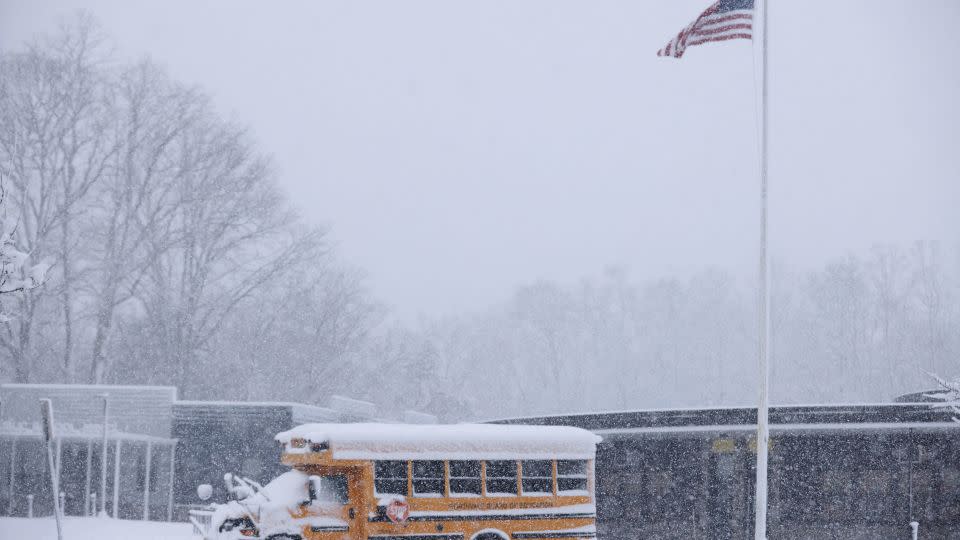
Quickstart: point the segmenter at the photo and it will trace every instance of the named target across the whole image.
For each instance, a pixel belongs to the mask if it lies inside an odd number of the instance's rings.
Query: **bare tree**
[[[941,372],[943,366],[939,365],[940,358],[944,356],[945,332],[947,291],[944,283],[945,279],[940,253],[937,245],[918,241],[914,246],[912,252],[914,263],[915,281],[918,293],[917,298],[921,307],[924,331],[926,335],[925,344],[927,365],[926,369],[931,372]]]
[[[303,346],[302,365],[312,374],[321,377],[340,362],[351,361],[380,315],[355,272],[344,271],[326,250],[323,231],[303,226],[276,186],[269,165],[245,130],[221,119],[201,91],[178,84],[148,60],[126,66],[110,61],[95,22],[80,14],[51,38],[40,39],[19,51],[0,55],[0,170],[9,180],[9,206],[18,220],[4,246],[21,245],[31,256],[56,259],[55,285],[17,296],[11,301],[13,318],[0,329],[1,368],[11,368],[15,380],[26,382],[40,377],[75,380],[78,363],[89,362],[89,380],[97,384],[127,376],[113,372],[116,349],[150,360],[139,374],[144,382],[166,380],[185,388],[198,360],[223,361],[209,346],[239,309],[264,338],[277,327]],[[283,297],[304,307],[312,326],[305,334],[288,322],[298,314],[277,304]],[[13,259],[7,261],[6,285],[27,288],[22,276],[14,278]],[[309,350],[323,350],[323,361],[307,358]]]
[[[173,229],[177,210],[183,199],[177,189],[185,174],[191,174],[191,165],[183,162],[177,150],[177,139],[194,122],[206,104],[201,96],[170,81],[163,72],[145,60],[123,71],[118,78],[114,94],[117,105],[116,152],[108,174],[94,203],[88,230],[96,260],[91,264],[89,285],[94,307],[90,381],[102,384],[108,370],[107,346],[117,308],[134,297],[140,289],[148,272],[165,252],[177,244],[178,236]]]
[[[76,223],[86,196],[103,175],[112,152],[104,133],[108,125],[104,112],[106,106],[97,65],[101,41],[95,24],[88,17],[80,16],[53,38],[34,42],[25,51],[3,55],[0,66],[4,76],[0,81],[0,168],[10,180],[10,202],[18,213],[17,243],[26,247],[37,257],[56,256],[60,273],[57,288],[44,294],[18,295],[17,317],[0,332],[0,344],[11,354],[18,381],[31,379],[30,349],[39,307],[45,296],[53,294],[59,297],[64,342],[60,370],[69,380],[74,369],[73,352],[74,299],[72,295],[76,288],[74,251],[77,238]]]
[[[174,189],[179,202],[174,213],[171,232],[155,230],[147,241],[161,256],[148,273],[150,286],[141,297],[147,316],[160,324],[159,332],[167,343],[167,357],[174,367],[176,385],[187,387],[188,370],[198,354],[221,327],[229,315],[267,281],[281,279],[301,279],[286,272],[298,268],[297,261],[311,258],[323,250],[323,231],[298,229],[295,215],[290,211],[275,185],[266,160],[254,152],[243,131],[220,121],[209,112],[177,137],[177,150],[180,161],[185,164]],[[158,249],[168,242],[171,234],[177,241],[171,249]]]
[[[910,363],[907,354],[907,344],[904,338],[909,324],[908,320],[911,315],[910,297],[914,291],[909,270],[909,259],[898,246],[875,246],[871,251],[871,255],[867,266],[873,295],[875,332],[877,344],[875,362],[883,364],[887,375],[889,392],[895,392],[906,363]]]

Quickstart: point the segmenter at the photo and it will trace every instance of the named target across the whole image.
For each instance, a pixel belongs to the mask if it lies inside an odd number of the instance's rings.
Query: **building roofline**
[[[683,407],[659,407],[647,409],[617,409],[597,411],[539,414],[535,414],[520,416],[511,416],[478,420],[482,423],[501,422],[508,422],[531,419],[568,418],[580,416],[623,414],[666,413],[674,413],[708,411],[755,411],[758,407],[751,405],[706,405],[702,407],[687,406]],[[849,407],[932,407],[931,402],[915,401],[917,402],[883,403],[870,402],[866,403],[847,402],[841,403],[787,403],[771,404],[770,409],[784,410],[789,409],[819,409]]]
[[[675,413],[709,411],[754,411],[758,407],[741,405],[727,406],[712,406],[692,407],[629,409],[621,409],[579,412],[540,414],[485,419],[477,422],[484,423],[511,422],[536,419],[568,418],[601,415],[660,413]],[[852,407],[871,408],[888,407],[895,408],[918,407],[930,408],[934,406],[932,402],[862,403],[851,402],[847,403],[770,404],[770,410],[813,409],[823,409]]]
[[[0,389],[14,389],[18,388],[41,389],[102,389],[107,390],[111,389],[122,390],[158,390],[171,391],[176,397],[176,387],[172,386],[125,385],[113,385],[79,384],[57,383],[52,384],[40,383],[4,383],[0,385]]]
[[[200,406],[229,406],[233,407],[237,406],[248,407],[305,407],[333,411],[329,408],[320,406],[295,402],[287,402],[283,401],[271,402],[266,401],[258,402],[215,400],[210,401],[202,400],[176,400],[173,405]]]
[[[122,441],[151,442],[151,443],[176,444],[179,439],[172,437],[166,437],[126,432],[110,432],[107,438],[109,442]],[[42,435],[40,431],[29,431],[25,430],[21,431],[0,430],[0,440],[7,439],[28,440],[42,440]],[[72,441],[102,441],[102,435],[98,434],[75,433],[55,433],[55,440]]]
[[[496,424],[562,425],[576,426],[599,433],[604,431],[621,429],[658,430],[669,428],[681,431],[697,428],[716,430],[718,425],[755,426],[757,419],[757,408],[748,407],[708,407],[696,409],[665,409],[580,413],[576,414],[520,417],[492,420]],[[812,426],[889,424],[903,427],[914,424],[923,425],[933,425],[951,421],[949,411],[930,403],[885,403],[879,404],[783,405],[770,407],[770,427],[781,425],[807,425]]]
[[[960,424],[952,422],[907,422],[903,423],[881,422],[847,423],[837,423],[798,423],[770,424],[770,432],[784,432],[854,430],[872,431],[914,429],[928,431],[939,431],[960,429]],[[592,431],[604,437],[615,437],[619,435],[652,434],[732,433],[730,432],[753,433],[757,430],[755,425],[743,424],[734,424],[730,425],[702,425],[651,427],[617,428],[597,429]]]

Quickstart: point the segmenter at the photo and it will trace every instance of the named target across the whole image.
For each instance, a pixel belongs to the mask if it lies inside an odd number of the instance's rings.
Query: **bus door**
[[[339,533],[335,538],[342,538],[344,533],[349,533],[351,538],[361,538],[365,528],[359,518],[363,506],[360,470],[351,469],[329,469],[318,473],[311,471],[308,488],[310,503],[306,510],[306,515],[310,517],[310,536],[324,538],[328,536],[322,533]]]

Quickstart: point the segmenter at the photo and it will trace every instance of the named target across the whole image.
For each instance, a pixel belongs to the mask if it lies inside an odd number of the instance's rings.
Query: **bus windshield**
[[[310,477],[309,490],[310,499],[324,503],[334,503],[342,505],[347,504],[349,500],[348,489],[348,483],[346,475],[336,475],[318,476],[314,475]]]

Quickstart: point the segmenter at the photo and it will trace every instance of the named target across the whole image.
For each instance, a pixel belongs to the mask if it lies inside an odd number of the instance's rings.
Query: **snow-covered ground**
[[[144,521],[118,520],[105,518],[95,518],[67,517],[64,522],[64,540],[125,540],[129,539],[144,540],[198,540],[192,533],[191,524]],[[56,524],[52,516],[43,518],[0,518],[0,540],[55,540],[57,536]]]

